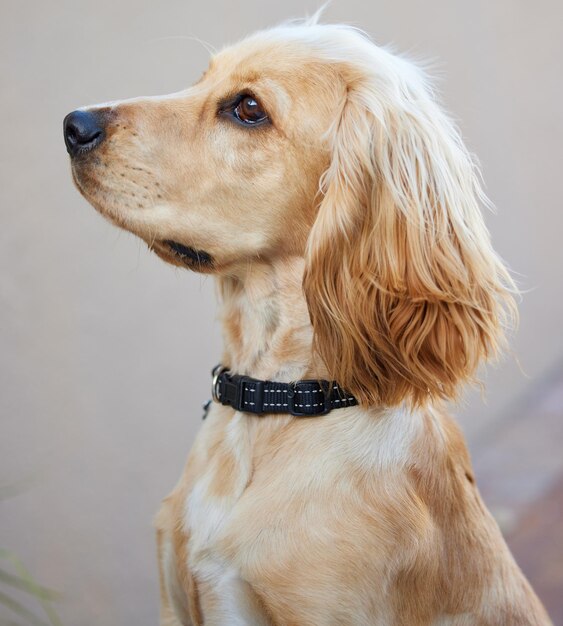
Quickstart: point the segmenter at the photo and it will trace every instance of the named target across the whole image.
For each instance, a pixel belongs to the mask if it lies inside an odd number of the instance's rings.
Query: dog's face
[[[250,40],[217,54],[200,80],[191,88],[168,96],[130,100],[87,108],[71,114],[65,119],[65,139],[72,158],[72,175],[80,191],[105,217],[141,237],[163,260],[202,271],[233,271],[233,266],[258,258],[267,259],[279,254],[302,254],[314,216],[314,207],[321,175],[330,160],[325,134],[335,114],[345,85],[328,65],[315,67],[305,49],[258,40]]]

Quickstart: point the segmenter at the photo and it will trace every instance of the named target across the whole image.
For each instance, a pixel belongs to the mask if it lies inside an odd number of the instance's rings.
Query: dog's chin
[[[146,242],[150,249],[166,262],[176,266],[190,269],[195,271],[209,273],[215,271],[215,263],[213,257],[207,252],[179,242],[172,239],[154,240],[152,234],[143,232],[145,228],[141,225],[138,229],[134,219],[127,218],[127,213],[123,214],[119,207],[114,205],[113,198],[107,198],[110,194],[103,192],[99,182],[93,173],[86,168],[73,166],[72,171],[74,182],[77,188],[87,201],[104,217],[117,226],[138,236]]]

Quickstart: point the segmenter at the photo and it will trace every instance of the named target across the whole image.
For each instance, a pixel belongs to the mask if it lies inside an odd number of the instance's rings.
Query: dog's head
[[[471,378],[480,360],[497,352],[507,311],[512,312],[511,279],[493,249],[478,205],[483,202],[478,173],[456,129],[435,101],[421,70],[372,43],[359,32],[349,27],[305,24],[281,27],[258,34],[216,55],[204,75],[192,88],[169,96],[116,102],[75,111],[65,118],[65,140],[72,159],[73,178],[83,195],[107,218],[142,238],[165,261],[201,271],[235,275],[255,260],[268,262],[287,255],[303,255],[307,261],[303,285],[315,334],[315,347],[334,379],[365,403],[423,403],[434,397],[453,397],[460,382]]]
[[[236,273],[237,266],[245,266],[254,259],[269,259],[279,255],[303,253],[307,236],[314,219],[315,201],[321,175],[329,163],[329,147],[325,133],[338,112],[338,103],[345,93],[345,84],[338,79],[337,69],[316,59],[307,45],[290,29],[256,36],[215,56],[201,79],[193,87],[172,95],[117,102],[78,110],[65,117],[65,140],[70,154],[74,179],[81,192],[103,215],[144,239],[152,250],[167,261],[201,271]]]

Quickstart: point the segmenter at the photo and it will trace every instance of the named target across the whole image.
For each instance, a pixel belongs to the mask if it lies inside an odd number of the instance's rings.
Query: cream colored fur
[[[511,278],[492,248],[479,206],[485,202],[476,168],[453,124],[440,108],[424,74],[411,63],[377,46],[353,28],[309,22],[263,31],[216,55],[202,78],[190,89],[161,98],[143,98],[97,106],[106,119],[106,137],[98,148],[73,162],[73,176],[80,190],[104,216],[141,237],[164,260],[217,276],[225,345],[222,362],[238,373],[286,382],[313,377],[334,379],[359,398],[360,405],[313,419],[242,414],[214,403],[200,430],[180,481],[164,502],[156,521],[161,575],[162,625],[392,626],[546,626],[551,621],[512,558],[498,528],[479,497],[462,435],[441,407],[503,343],[503,328],[514,315]],[[250,129],[222,113],[224,100],[250,92],[268,114],[269,122]],[[175,256],[166,241],[174,241],[210,256],[207,264]]]

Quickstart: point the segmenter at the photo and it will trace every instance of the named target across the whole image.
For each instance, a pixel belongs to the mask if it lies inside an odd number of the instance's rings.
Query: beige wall
[[[60,610],[65,626],[155,624],[157,598],[151,520],[160,499],[176,481],[200,418],[200,402],[208,398],[209,370],[220,352],[211,280],[167,267],[134,239],[106,224],[72,187],[61,131],[62,116],[79,105],[112,99],[178,90],[197,78],[206,65],[207,51],[188,36],[195,36],[220,46],[260,27],[316,9],[316,2],[289,0],[284,3],[174,0],[3,1],[0,8],[0,83],[1,87],[0,194],[0,482],[33,477],[25,493],[2,503],[0,545],[15,550],[40,580],[66,592]],[[520,284],[529,291],[523,299],[521,329],[512,344],[528,377],[521,374],[512,358],[488,375],[488,406],[473,393],[461,413],[470,441],[478,441],[563,354],[561,150],[562,142],[562,4],[553,0],[448,0],[334,1],[326,18],[358,24],[382,43],[394,42],[399,49],[438,59],[445,101],[460,122],[468,143],[481,159],[489,193],[500,210],[487,218],[498,249],[520,276]]]

